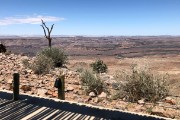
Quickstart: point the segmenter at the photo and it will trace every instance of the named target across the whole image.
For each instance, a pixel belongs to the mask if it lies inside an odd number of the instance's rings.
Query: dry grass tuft
[[[168,87],[166,83],[168,76],[167,74],[163,75],[157,74],[152,73],[148,68],[140,68],[136,65],[132,65],[132,69],[131,69],[130,73],[125,72],[117,73],[116,76],[117,84],[119,84],[117,87],[118,91],[116,95],[116,97],[122,97],[129,101],[133,102],[137,101],[141,99],[144,99],[148,101],[154,102],[162,99],[168,95]]]

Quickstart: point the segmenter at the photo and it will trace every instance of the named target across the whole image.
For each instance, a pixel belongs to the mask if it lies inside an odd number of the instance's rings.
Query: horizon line
[[[53,37],[79,37],[77,36],[82,37],[121,37],[126,36],[131,37],[135,36],[133,37],[137,37],[140,36],[138,37],[149,36],[180,36],[180,35],[50,35]],[[9,34],[7,35],[0,35],[0,37],[12,37],[10,36],[19,37],[44,37],[44,35],[15,35],[11,34],[13,35]]]

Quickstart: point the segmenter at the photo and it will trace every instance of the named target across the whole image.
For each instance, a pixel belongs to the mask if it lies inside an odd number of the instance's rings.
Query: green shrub
[[[97,95],[101,93],[103,91],[104,85],[99,76],[92,74],[94,73],[88,70],[84,70],[81,75],[81,83],[82,87],[86,87],[85,90],[86,94],[91,93],[89,92],[93,92],[97,94]]]
[[[92,70],[98,73],[103,73],[107,72],[107,68],[108,69],[106,64],[101,60],[96,60],[95,62],[91,64],[91,67],[94,69]]]
[[[144,99],[148,101],[154,102],[159,100],[162,99],[168,95],[168,87],[166,83],[167,77],[167,75],[156,75],[152,73],[150,72],[152,71],[142,69],[138,70],[137,67],[138,66],[133,66],[130,74],[123,73],[116,76],[117,79],[119,79],[118,82],[120,82],[119,91],[118,91],[116,96],[123,97],[124,97],[129,101],[134,102],[141,99]]]
[[[39,55],[37,55],[36,58],[30,66],[30,67],[34,72],[36,74],[44,74],[49,72],[53,67],[53,60],[52,59],[45,56],[41,54]]]
[[[68,55],[65,55],[64,51],[62,49],[54,48],[45,48],[47,49],[43,49],[39,54],[40,56],[43,55],[47,57],[52,59],[54,64],[54,67],[61,67],[65,64],[66,64],[68,59],[67,56]]]

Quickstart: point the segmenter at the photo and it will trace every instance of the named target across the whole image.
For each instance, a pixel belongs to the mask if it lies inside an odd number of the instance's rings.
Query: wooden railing
[[[54,87],[58,88],[58,98],[62,100],[65,100],[65,81],[64,83],[65,76],[61,76],[59,77],[55,80],[55,82]],[[15,101],[19,99],[19,91],[20,77],[19,73],[14,73],[13,76],[13,100]]]

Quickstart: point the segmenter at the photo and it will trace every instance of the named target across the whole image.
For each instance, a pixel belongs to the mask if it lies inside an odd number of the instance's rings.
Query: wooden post
[[[60,84],[60,87],[58,89],[58,98],[62,100],[65,100],[65,80],[64,82],[65,76],[63,76],[65,75],[59,77],[60,82],[59,80]]]
[[[13,100],[18,100],[19,98],[19,73],[14,73],[13,76]]]

